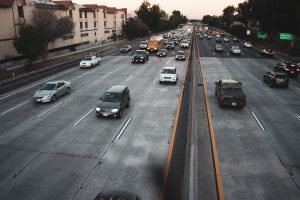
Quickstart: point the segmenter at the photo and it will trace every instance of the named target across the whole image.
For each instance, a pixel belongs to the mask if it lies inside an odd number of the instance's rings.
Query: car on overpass
[[[110,88],[104,93],[102,97],[99,98],[100,100],[99,104],[97,105],[95,110],[96,112],[96,116],[99,117],[113,117],[118,119],[122,118],[123,114],[125,108],[129,108],[130,106],[130,92],[127,86],[121,85],[115,85]]]
[[[281,86],[285,88],[287,88],[289,84],[289,79],[287,74],[282,72],[270,71],[268,72],[266,72],[263,77],[263,81],[269,85],[271,87],[277,86]]]
[[[221,108],[227,106],[238,107],[242,108],[246,106],[246,100],[247,98],[241,87],[242,83],[231,79],[223,79],[216,82],[215,83],[215,95]]]
[[[33,99],[35,103],[39,103],[52,102],[50,101],[55,102],[59,97],[64,95],[65,94],[69,94],[71,91],[71,82],[66,81],[62,80],[58,80],[60,81],[53,81],[45,83],[33,96]]]

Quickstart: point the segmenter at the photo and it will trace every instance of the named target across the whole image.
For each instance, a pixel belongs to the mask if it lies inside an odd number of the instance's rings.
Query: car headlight
[[[48,96],[45,96],[41,99],[45,100],[43,99],[49,99],[50,97],[50,95],[46,95]]]
[[[153,48],[156,50],[157,50],[157,48]]]
[[[144,59],[144,57],[141,57],[141,59]]]
[[[118,109],[112,109],[112,111],[110,112],[115,113],[119,111],[119,109]]]
[[[100,108],[98,106],[95,110],[98,112],[100,112]]]
[[[134,59],[134,57],[131,58]]]

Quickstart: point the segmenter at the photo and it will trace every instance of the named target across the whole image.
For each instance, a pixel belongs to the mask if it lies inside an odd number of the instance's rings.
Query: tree
[[[127,38],[131,40],[132,39],[139,37],[143,37],[149,34],[149,27],[138,18],[129,18],[127,23],[124,25],[123,26],[123,30]]]
[[[33,60],[43,54],[44,50],[44,45],[47,40],[48,35],[47,30],[43,27],[39,26],[37,27],[30,25],[22,27],[21,28],[19,33],[20,35],[19,37],[15,39],[13,43],[18,53],[20,53],[28,58],[28,63],[27,68],[30,72],[31,68],[31,64]]]
[[[228,6],[224,9],[223,10],[223,15],[225,23],[225,26],[228,30],[233,20],[234,13],[235,11],[235,7],[233,6]]]

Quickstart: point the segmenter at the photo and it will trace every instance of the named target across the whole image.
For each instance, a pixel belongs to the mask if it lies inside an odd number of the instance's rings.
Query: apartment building
[[[0,0],[0,27],[2,27],[0,30],[0,60],[18,56],[18,54],[13,45],[14,38],[18,37],[20,26],[30,24],[32,16],[32,11],[35,9],[50,9],[58,18],[67,16],[71,18],[74,24],[74,28],[72,33],[65,35],[61,38],[57,39],[48,45],[48,50],[54,51],[67,48],[71,49],[79,45],[97,42],[112,38],[114,33],[119,36],[122,35],[122,25],[126,23],[127,17],[127,8],[118,9],[114,7],[109,7],[102,5],[93,4],[81,5],[68,1],[35,0]]]

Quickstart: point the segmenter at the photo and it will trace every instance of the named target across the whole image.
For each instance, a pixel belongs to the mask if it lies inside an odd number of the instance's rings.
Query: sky
[[[173,10],[179,10],[182,14],[187,16],[190,19],[202,19],[203,15],[220,15],[223,13],[223,9],[229,5],[238,6],[236,5],[246,0],[147,0],[151,5],[155,4],[159,4],[161,8],[166,11],[170,16]],[[123,8],[127,8],[129,14],[133,14],[135,9],[137,10],[144,0],[71,0],[74,2],[80,4],[92,4],[105,5],[111,7]]]

